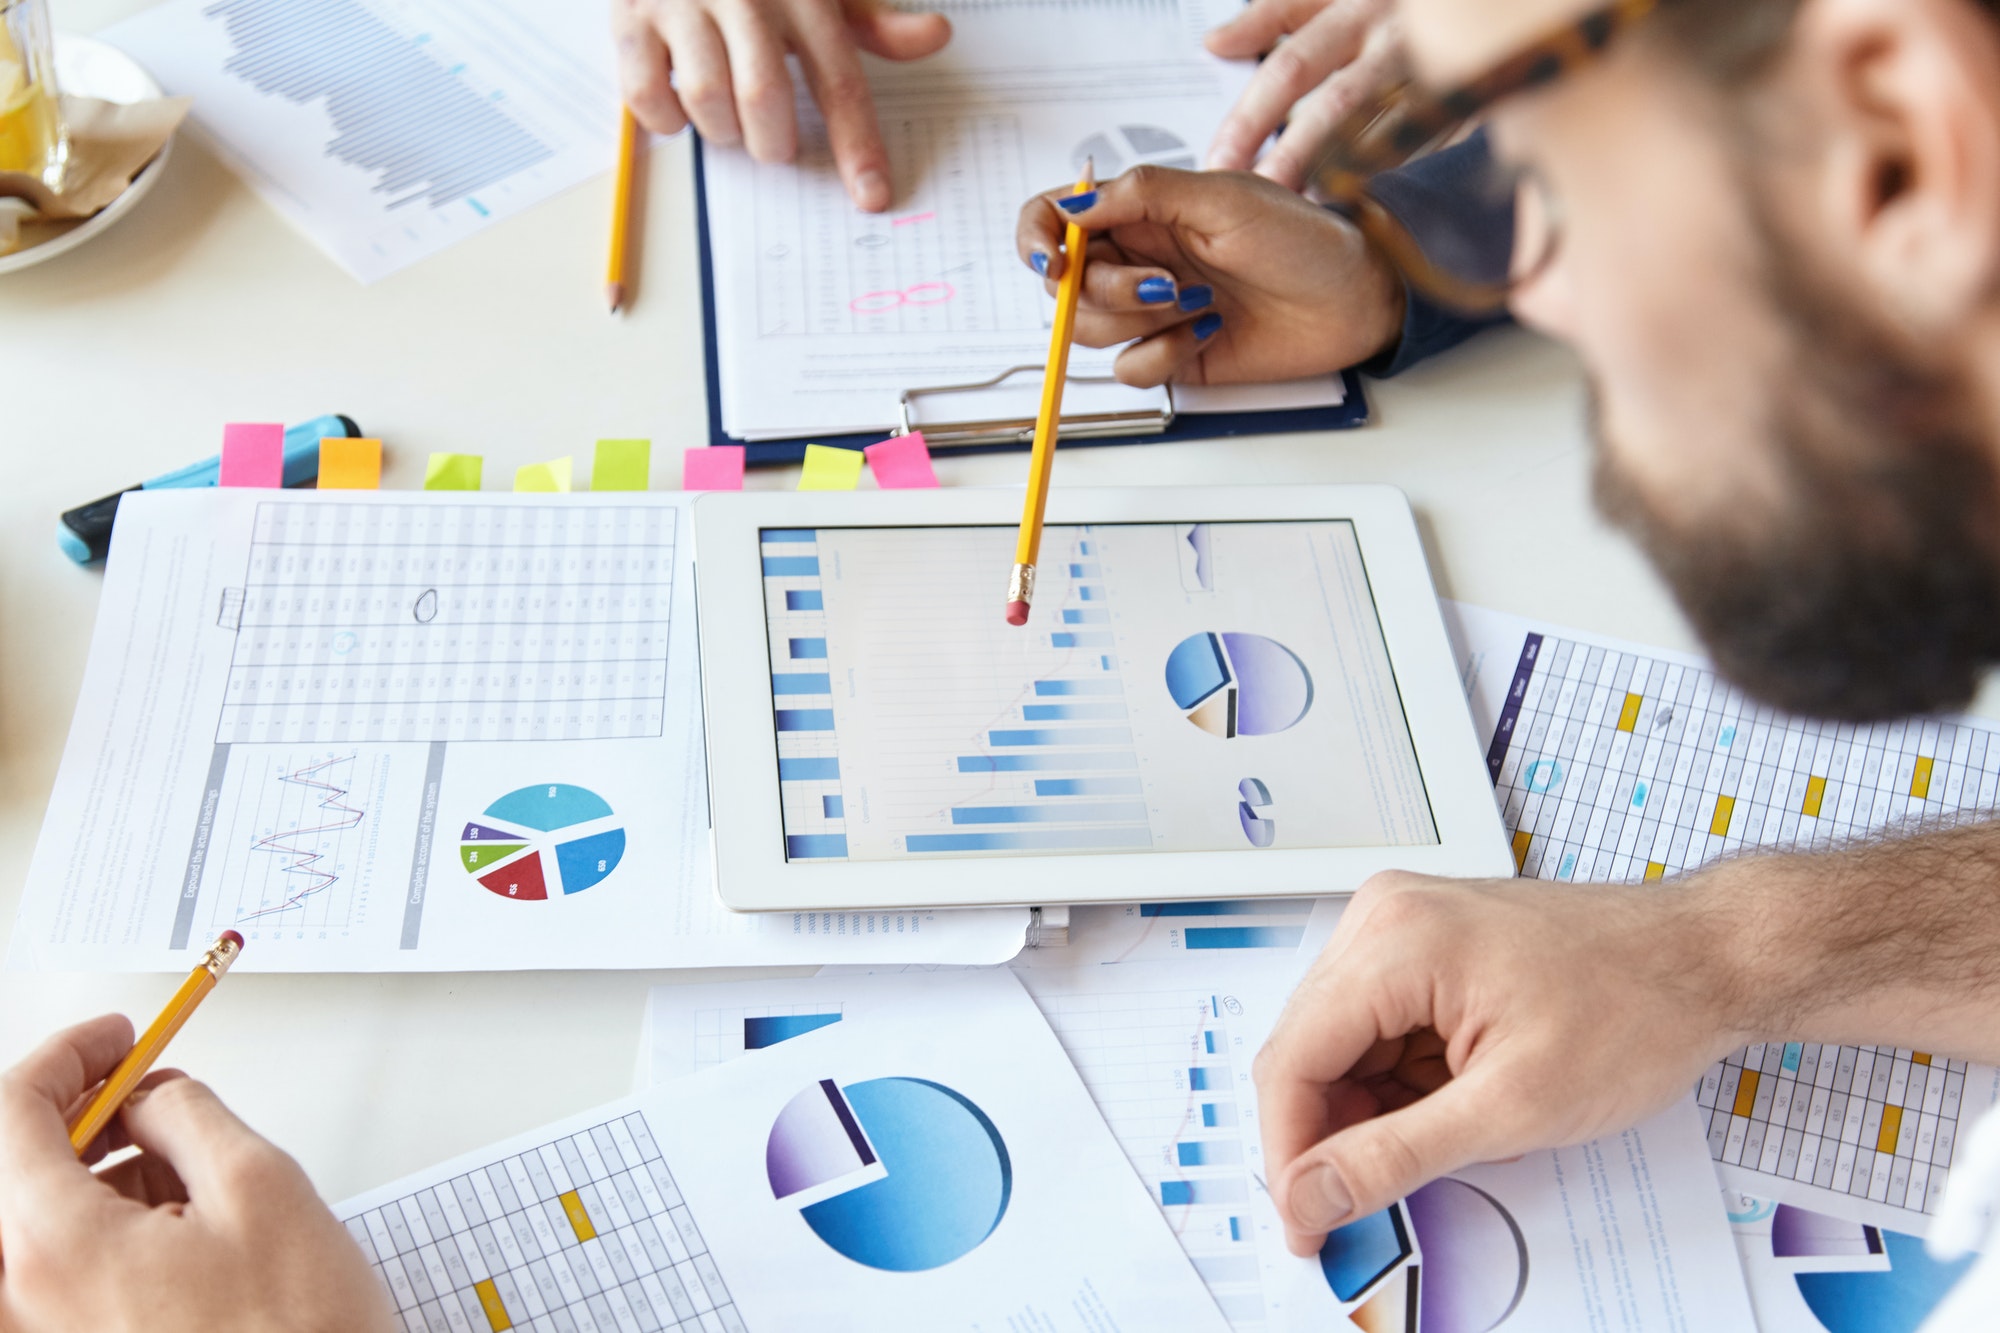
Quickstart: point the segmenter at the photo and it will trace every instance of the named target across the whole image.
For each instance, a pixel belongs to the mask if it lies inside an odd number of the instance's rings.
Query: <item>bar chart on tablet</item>
[[[1152,832],[1110,615],[1088,528],[1051,531],[1045,547],[1062,555],[1049,560],[1038,604],[1046,609],[1025,641],[983,602],[963,607],[943,625],[926,616],[923,624],[887,630],[867,646],[890,695],[903,701],[895,722],[906,752],[881,791],[881,815],[895,827],[903,854],[1114,850],[1150,847]],[[768,529],[763,535],[764,565],[779,669],[774,671],[780,756],[792,856],[847,855],[845,796],[834,793],[839,761],[827,644],[825,592],[819,577],[818,533]],[[921,579],[971,587],[995,566],[979,549],[926,566]],[[971,665],[948,670],[944,659],[964,657],[960,644],[975,644]],[[939,775],[951,799],[940,807]]]
[[[146,64],[170,93],[195,96],[194,121],[255,190],[358,278],[370,282],[609,167],[614,146],[616,101],[608,27],[600,6],[529,5],[515,0],[171,0],[112,28],[106,36]]]
[[[1014,531],[1003,527],[763,529],[760,542],[778,776],[789,858],[845,860],[1431,844],[1437,835],[1352,524],[1338,522],[1101,524],[1046,529],[1033,612],[1024,628],[1004,622],[997,601],[977,594],[1011,563]]]

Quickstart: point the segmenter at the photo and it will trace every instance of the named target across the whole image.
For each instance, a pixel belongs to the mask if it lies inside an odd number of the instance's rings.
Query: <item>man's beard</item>
[[[1767,434],[1778,465],[1780,501],[1770,509],[1748,498],[1737,511],[1674,523],[1599,441],[1595,482],[1598,508],[1637,540],[1660,570],[1724,676],[1754,697],[1786,711],[1830,719],[1872,721],[1961,707],[1972,698],[1984,668],[2000,659],[2000,494],[1975,395],[1959,379],[1917,359],[1901,339],[1775,256],[1770,261],[1772,299],[1788,327],[1794,362],[1770,378]]]

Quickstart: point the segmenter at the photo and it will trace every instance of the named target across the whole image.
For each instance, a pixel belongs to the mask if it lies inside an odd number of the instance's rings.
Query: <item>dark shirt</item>
[[[1482,197],[1477,187],[1491,154],[1483,129],[1462,142],[1373,180],[1373,196],[1399,218],[1449,215],[1458,220],[1452,229],[1454,238],[1484,253],[1475,256],[1478,272],[1504,272],[1513,245],[1514,213],[1512,199],[1498,201]],[[1406,310],[1400,342],[1358,368],[1379,379],[1393,376],[1421,361],[1460,344],[1478,332],[1510,321],[1505,310],[1475,317],[1425,298],[1405,281]]]

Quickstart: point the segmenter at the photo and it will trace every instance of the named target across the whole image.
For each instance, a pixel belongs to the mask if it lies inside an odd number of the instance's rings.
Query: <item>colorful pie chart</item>
[[[540,901],[580,893],[605,879],[618,866],[626,846],[625,830],[617,825],[612,807],[594,792],[565,783],[517,789],[489,805],[479,819],[463,825],[460,851],[462,864],[481,886],[497,896],[517,901]]]
[[[1169,654],[1165,666],[1165,683],[1175,703],[1193,725],[1222,739],[1276,734],[1295,726],[1308,713],[1314,697],[1313,681],[1303,662],[1289,648],[1266,636],[1244,633],[1199,633],[1182,640]]]
[[[888,1272],[919,1272],[947,1265],[976,1249],[1001,1224],[1011,1196],[1011,1160],[997,1127],[972,1101],[944,1085],[912,1077],[884,1077],[841,1086],[828,1078],[798,1093],[776,1118],[767,1141],[766,1175],[775,1200],[797,1200],[799,1214],[824,1245],[856,1264]]]

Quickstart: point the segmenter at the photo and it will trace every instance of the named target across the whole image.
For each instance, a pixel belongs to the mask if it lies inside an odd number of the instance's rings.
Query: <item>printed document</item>
[[[89,666],[13,937],[13,965],[56,969],[181,970],[225,927],[245,936],[242,969],[288,971],[628,968],[848,962],[1000,962],[1023,945],[1025,910],[732,914],[713,893],[694,624],[689,496],[668,493],[558,496],[215,489],[132,493],[122,501]]]
[[[915,424],[1034,416],[1054,305],[1015,251],[1018,210],[1033,193],[1075,181],[1088,160],[1102,181],[1140,163],[1195,169],[1253,67],[1208,56],[1200,39],[1241,7],[1237,0],[1067,0],[1062,5],[961,0],[936,6],[954,22],[953,40],[936,56],[902,65],[864,55],[898,195],[885,214],[864,214],[852,204],[833,165],[823,120],[807,96],[799,98],[800,152],[795,164],[757,164],[741,149],[702,147],[724,430],[750,440],[887,429],[895,424],[901,391],[984,381],[1020,366],[1028,369],[987,392],[921,397],[912,403]],[[1330,376],[1300,384],[1250,389],[1175,389],[1178,409],[1227,411],[1338,404],[1341,382]],[[1108,375],[1114,354],[1077,347],[1064,412],[1157,413],[1165,394],[1087,381]]]
[[[1480,734],[1491,738],[1489,766],[1522,875],[1580,882],[1647,882],[1744,851],[1826,847],[1891,826],[1993,810],[2000,787],[2000,729],[1980,719],[1920,719],[1864,726],[1795,719],[1748,700],[1695,658],[1448,602],[1443,604]],[[1752,1196],[1877,1227],[1922,1236],[1948,1179],[1960,1133],[2000,1100],[2000,1071],[1929,1051],[1775,1042],[1746,1046],[1707,1072],[1696,1095],[1723,1182]]]
[[[194,96],[193,125],[260,196],[353,276],[370,283],[610,168],[615,155],[619,106],[605,5],[593,3],[531,3],[526,0],[168,0],[106,30],[102,35],[146,66],[170,93]]]
[[[924,977],[921,1002],[812,1032],[754,1060],[732,1062],[439,1166],[336,1207],[411,1328],[665,1329],[742,1331],[907,1329],[1053,1333],[1220,1333],[1229,1328],[1130,1171],[1062,1050],[1022,989],[1004,969]]]
[[[1267,1191],[1252,1061],[1275,1021],[1294,970],[1265,961],[1188,961],[1019,971],[1140,1181],[1235,1330],[1319,1330],[1346,1326],[1411,1333],[1461,1328],[1513,1333],[1559,1328],[1675,1333],[1753,1327],[1731,1236],[1690,1109],[1686,1103],[1634,1130],[1587,1145],[1461,1172],[1337,1233],[1316,1260],[1291,1257]],[[865,1031],[882,1016],[924,1009],[940,974],[861,975],[845,971],[816,978],[654,988],[641,1064],[656,1081],[731,1062],[754,1066],[795,1035],[851,1024]]]

